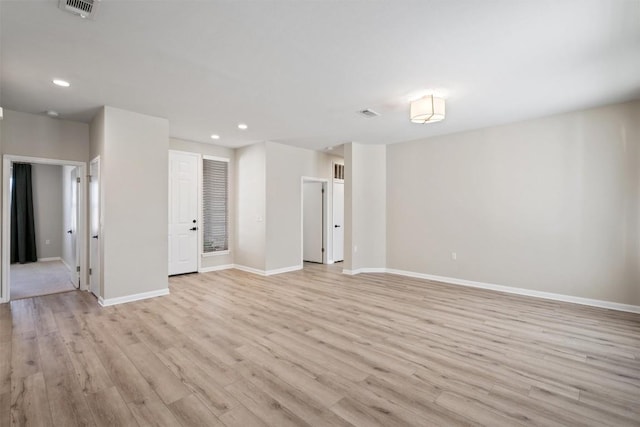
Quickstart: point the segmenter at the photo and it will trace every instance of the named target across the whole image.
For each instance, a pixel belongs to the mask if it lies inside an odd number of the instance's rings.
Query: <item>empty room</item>
[[[0,201],[0,426],[450,426],[455,425],[640,426],[640,0],[407,0],[383,1],[0,0]]]

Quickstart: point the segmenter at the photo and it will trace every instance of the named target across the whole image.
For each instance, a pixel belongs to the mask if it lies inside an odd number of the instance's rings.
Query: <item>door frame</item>
[[[98,247],[98,259],[96,260],[100,268],[98,275],[103,277],[101,258],[102,260],[103,242],[103,207],[102,172],[101,157],[99,154],[89,162],[89,168],[87,176],[90,178],[86,181],[90,181],[92,177],[91,172],[91,165],[97,162],[98,168]],[[87,268],[90,269],[92,264],[91,251],[91,206],[90,182],[87,182],[87,189],[88,192],[87,203],[88,210],[87,215],[88,221],[86,235],[88,240],[87,249],[88,253],[87,258]],[[91,285],[91,273],[87,277],[87,288],[86,290],[94,294],[99,299],[103,298],[100,288],[103,287],[102,277],[100,277],[99,289],[94,293]]]
[[[331,229],[332,237],[332,242],[331,240],[332,248],[332,262],[344,262],[344,235],[345,231],[344,212],[345,203],[344,196],[344,187],[345,185],[344,180],[333,179],[331,183],[332,191],[332,210],[331,214],[332,218],[332,226],[335,227],[336,220],[335,213],[335,208],[336,204],[335,199],[335,192],[336,184],[343,185],[343,194],[342,207],[343,211],[342,220],[342,224],[341,224],[343,236],[342,251],[342,259],[336,261],[335,252],[335,238],[333,234],[335,230]]]
[[[75,215],[75,251],[74,255],[76,260],[76,265],[72,266],[66,266],[75,270],[79,264],[78,262],[81,256],[80,251],[80,246],[78,237],[79,235],[79,221],[81,216],[80,207],[80,183],[75,182],[72,180],[70,180],[71,184],[76,186],[76,199],[76,208],[74,213]],[[74,274],[74,286],[76,289],[80,289],[80,284],[82,281],[80,276],[80,272],[72,271]],[[76,174],[76,178],[81,177],[81,171],[78,167],[74,167],[71,171],[75,170]],[[76,288],[76,280],[78,285]],[[66,224],[64,229],[67,229]],[[72,166],[70,165],[64,165],[67,166]],[[63,183],[65,182],[63,178]],[[64,174],[64,167],[63,172]]]
[[[78,201],[80,212],[78,220],[78,243],[80,247],[80,290],[88,290],[88,284],[87,266],[88,260],[86,222],[87,209],[86,205],[87,185],[87,163],[69,160],[13,155],[5,154],[3,158],[2,199],[2,234],[1,239],[2,255],[0,263],[1,267],[0,288],[0,303],[6,303],[10,301],[10,277],[9,273],[10,263],[10,244],[11,238],[10,215],[10,183],[12,163],[19,162],[52,165],[63,165],[75,166],[80,169],[80,186],[78,194]]]
[[[314,177],[302,176],[300,183],[300,262],[300,266],[304,266],[304,182],[318,182],[323,183],[324,192],[323,195],[323,210],[322,214],[323,230],[322,244],[324,249],[322,256],[322,264],[329,264],[328,247],[327,242],[328,244],[329,223],[328,208],[329,180],[327,179]]]
[[[213,156],[205,156],[200,153],[188,151],[169,149],[167,169],[168,167],[168,214],[170,211],[170,206],[172,202],[171,175],[171,154],[173,153],[193,156],[198,158],[197,165],[196,205],[197,235],[197,248],[196,252],[197,260],[197,268],[196,272],[200,273],[202,266],[202,242],[203,238],[202,219],[203,215],[202,210],[202,196],[203,158],[208,158],[214,160],[228,161],[230,160]],[[169,259],[167,259],[167,266],[169,266]]]

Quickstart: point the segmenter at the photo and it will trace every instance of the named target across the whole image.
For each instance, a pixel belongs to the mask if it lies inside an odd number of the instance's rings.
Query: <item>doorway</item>
[[[89,247],[89,289],[96,297],[100,298],[102,294],[100,289],[101,285],[101,255],[102,249],[101,245],[102,239],[101,191],[100,158],[99,156],[90,161],[89,210],[90,229],[89,233],[91,237]]]
[[[301,195],[302,203],[302,261],[324,264],[327,264],[327,238],[328,234],[327,229],[327,189],[328,181],[323,179],[303,177]]]
[[[0,302],[79,289],[86,289],[85,268],[85,209],[84,205],[86,186],[83,178],[86,174],[86,163],[82,162],[8,155],[3,158],[2,259],[2,268],[0,290]]]
[[[343,163],[333,162],[333,168],[332,191],[332,225],[331,229],[332,235],[332,253],[334,262],[340,262],[344,260],[344,189],[345,167]]]

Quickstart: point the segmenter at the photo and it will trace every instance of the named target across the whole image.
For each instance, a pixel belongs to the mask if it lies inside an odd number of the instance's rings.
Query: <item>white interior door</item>
[[[333,258],[334,262],[343,261],[344,257],[344,182],[334,182],[333,186]]]
[[[89,282],[89,287],[93,295],[100,296],[101,265],[100,258],[100,240],[102,239],[101,232],[100,182],[100,159],[96,158],[90,164],[90,184],[89,188],[90,206],[90,259],[89,265],[90,269]]]
[[[79,262],[79,246],[77,243],[78,221],[79,215],[79,205],[78,200],[79,184],[78,180],[79,174],[79,168],[76,167],[70,170],[70,178],[69,182],[70,188],[70,221],[67,232],[69,234],[71,253],[74,257],[74,264],[69,266],[72,269],[71,274],[73,283],[76,288],[79,288],[80,281]]]
[[[303,260],[312,262],[323,263],[323,257],[323,182],[303,182]]]
[[[198,205],[198,167],[200,156],[195,154],[170,151],[169,156],[169,269],[169,275],[181,274],[198,271],[198,235],[197,231]]]

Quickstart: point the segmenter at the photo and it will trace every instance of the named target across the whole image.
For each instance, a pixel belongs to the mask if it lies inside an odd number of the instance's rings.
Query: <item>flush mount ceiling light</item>
[[[244,130],[248,129],[248,128],[247,124],[241,123],[239,123],[238,126],[239,129]]]
[[[59,113],[53,110],[50,110],[46,111],[46,113],[47,115],[54,118],[59,116]]]
[[[445,117],[445,99],[429,95],[411,102],[410,111],[410,118],[411,122],[420,124],[437,122],[443,120]]]
[[[211,137],[211,139],[217,140],[220,139],[220,136],[216,134],[212,134]]]
[[[64,80],[58,79],[53,79],[52,82],[56,85],[62,87],[69,87],[70,85],[70,83]]]

